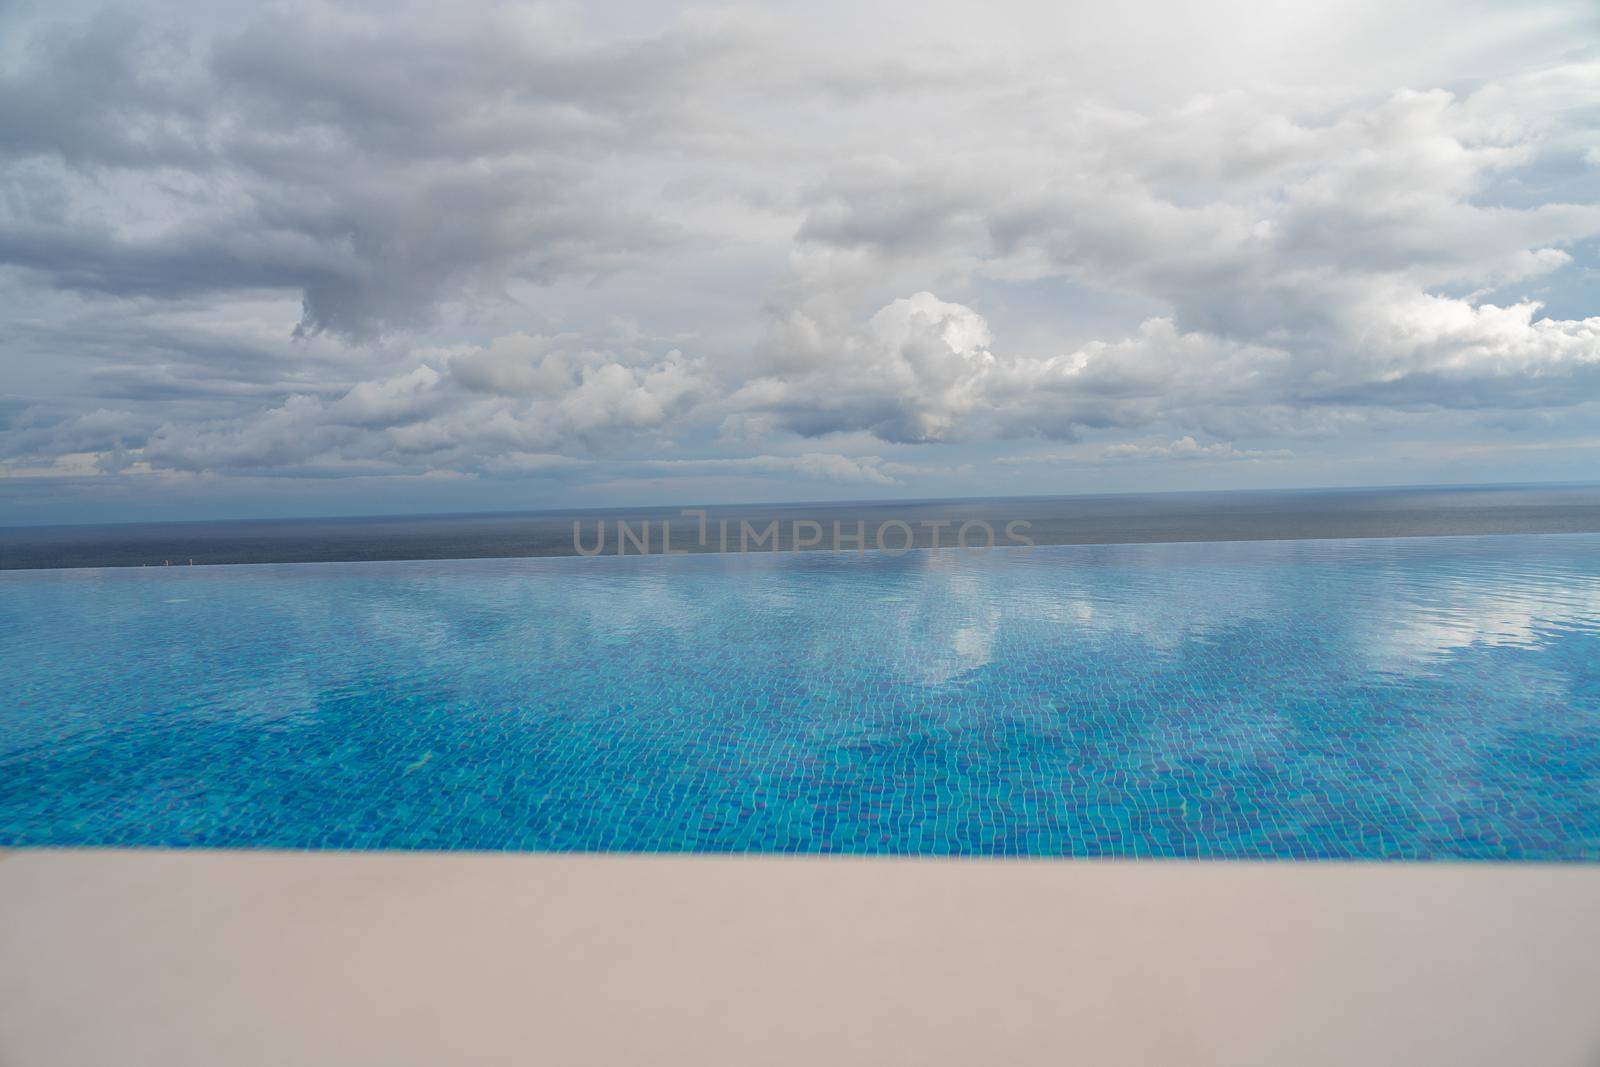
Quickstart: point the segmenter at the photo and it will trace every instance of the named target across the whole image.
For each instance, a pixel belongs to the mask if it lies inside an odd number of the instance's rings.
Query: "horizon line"
[[[1321,485],[1211,489],[1147,490],[959,496],[885,497],[834,499],[762,500],[730,503],[631,504],[413,512],[377,512],[318,515],[296,514],[173,519],[136,519],[89,522],[2,522],[0,530],[23,530],[246,523],[298,523],[532,516],[605,515],[670,512],[701,509],[722,511],[759,508],[902,506],[925,504],[954,504],[999,501],[1048,501],[1136,497],[1256,496],[1303,493],[1498,491],[1516,490],[1600,488],[1599,479],[1514,482],[1425,483],[1377,485]]]

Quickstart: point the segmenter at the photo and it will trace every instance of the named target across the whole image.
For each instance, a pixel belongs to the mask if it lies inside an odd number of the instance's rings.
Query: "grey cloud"
[[[305,286],[308,291],[337,284],[339,267],[307,234],[268,229],[254,214],[244,217],[219,215],[192,221],[156,236],[129,236],[101,223],[65,219],[6,219],[0,229],[0,261],[37,272],[58,287],[121,296],[151,296],[174,298],[221,291]]]
[[[302,336],[327,331],[351,339],[372,338],[386,331],[428,322],[440,301],[470,290],[493,291],[509,272],[539,282],[568,275],[593,276],[620,269],[673,240],[674,227],[625,209],[607,208],[582,189],[579,177],[555,169],[506,164],[491,169],[467,165],[349,176],[340,184],[259,191],[249,205],[232,211],[194,210],[185,220],[152,233],[134,223],[121,228],[69,218],[13,218],[0,223],[0,261],[35,271],[59,287],[122,296],[186,297],[198,294],[265,289],[297,289],[303,292]]]
[[[64,457],[77,457],[76,463],[91,470],[111,470],[122,464],[126,453],[141,446],[152,428],[147,416],[124,410],[96,408],[79,414],[57,406],[0,401],[0,477],[4,477],[8,468],[20,465],[48,469]]]
[[[1026,19],[943,20],[891,5],[838,8],[854,32],[819,41],[806,18],[779,9],[654,12],[651,33],[600,32],[606,12],[572,9],[395,10],[313,2],[226,22],[116,13],[20,27],[0,56],[0,294],[11,312],[0,349],[19,399],[0,409],[0,467],[52,474],[116,469],[251,475],[514,477],[815,477],[845,485],[910,484],[931,468],[876,459],[921,449],[960,460],[993,442],[1048,437],[1088,462],[1274,459],[1279,447],[1447,431],[1463,441],[1490,425],[1567,435],[1600,396],[1600,324],[1585,288],[1600,231],[1600,169],[1591,160],[1600,64],[1550,51],[1568,7],[1503,21],[1506,39],[1482,42],[1506,76],[1475,86],[1390,55],[1379,85],[1368,78],[1371,36],[1352,35],[1322,81],[1234,49],[1223,14],[1214,39],[1167,45],[1138,34],[1138,14],[1029,8]],[[1133,84],[1106,84],[1118,48],[1173,62]],[[1067,56],[1043,25],[1092,33]],[[1443,13],[1395,15],[1413,30]]]
[[[212,65],[217,82],[236,91],[246,115],[269,131],[294,131],[310,142],[328,134],[366,153],[409,160],[426,157],[460,159],[517,154],[532,144],[569,146],[593,141],[628,147],[687,120],[680,103],[688,93],[713,84],[735,54],[728,32],[688,24],[669,34],[618,41],[592,41],[558,16],[532,8],[509,8],[481,16],[468,15],[456,24],[436,16],[422,27],[402,26],[387,18],[349,19],[269,15],[219,45]]]
[[[844,247],[865,247],[896,255],[977,240],[983,233],[984,215],[976,206],[972,188],[938,175],[926,175],[909,168],[880,163],[853,173],[837,174],[804,194],[810,203],[796,239]]]
[[[31,32],[19,67],[0,71],[0,150],[9,155],[58,154],[73,164],[138,166],[165,163],[197,164],[206,160],[204,97],[196,92],[192,55],[180,36],[155,32],[130,12],[107,9],[77,25],[51,25]]]
[[[20,418],[29,409],[29,404],[20,398],[8,397],[0,397],[0,431],[9,430],[16,426]]]
[[[0,170],[12,209],[0,216],[0,261],[28,269],[61,288],[113,294],[171,297],[256,289],[298,289],[303,295],[302,334],[327,331],[354,341],[429,322],[441,301],[470,292],[494,292],[509,275],[535,281],[602,275],[640,260],[677,239],[672,222],[629,205],[572,147],[599,136],[628,150],[665,124],[675,90],[707,75],[715,40],[669,38],[616,45],[544,47],[536,27],[514,37],[488,19],[431,35],[333,19],[313,30],[295,20],[271,16],[218,45],[209,63],[189,62],[167,75],[171,52],[184,47],[122,15],[104,15],[79,28],[52,28],[23,50],[28,64],[2,75],[12,93],[0,121],[10,165]],[[107,175],[140,191],[136,197],[60,196],[79,172],[97,183]],[[52,203],[18,200],[41,181],[57,193]],[[169,185],[174,166],[187,173],[180,189]]]

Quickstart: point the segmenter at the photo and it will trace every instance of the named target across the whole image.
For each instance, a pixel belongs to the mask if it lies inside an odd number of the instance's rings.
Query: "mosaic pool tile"
[[[1600,536],[1563,536],[1056,547],[1022,551],[447,561],[0,573],[0,844],[412,849],[585,850],[971,855],[1596,861],[1600,856]]]

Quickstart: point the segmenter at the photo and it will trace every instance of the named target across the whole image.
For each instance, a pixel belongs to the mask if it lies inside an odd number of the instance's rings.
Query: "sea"
[[[987,545],[991,532],[999,547],[1029,541],[1038,545],[1198,542],[1583,533],[1600,532],[1600,483],[1182,492],[877,501],[512,511],[479,513],[0,527],[0,569],[80,568],[561,556],[597,551],[604,555],[673,552],[901,549]],[[627,524],[629,538],[619,538],[619,523]]]

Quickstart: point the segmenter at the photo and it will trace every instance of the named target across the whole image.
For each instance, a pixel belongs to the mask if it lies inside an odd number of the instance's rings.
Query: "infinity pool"
[[[1600,535],[1056,547],[1005,551],[494,560],[0,573],[0,844],[401,849],[583,850],[1254,858],[1600,860]]]

